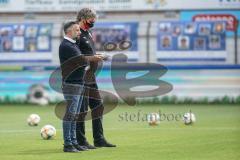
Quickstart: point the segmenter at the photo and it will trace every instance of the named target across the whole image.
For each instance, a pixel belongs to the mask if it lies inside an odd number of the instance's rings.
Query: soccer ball
[[[148,113],[147,120],[149,125],[154,126],[159,124],[160,122],[160,117],[158,113],[150,113],[149,115]]]
[[[184,124],[189,125],[190,124],[194,124],[192,123],[196,122],[196,118],[194,114],[191,112],[187,113],[186,112],[183,116],[183,120]]]
[[[27,122],[29,126],[37,126],[39,124],[40,120],[40,116],[36,114],[32,114],[28,116],[30,117],[27,118]]]
[[[48,140],[53,139],[56,135],[56,129],[51,125],[45,125],[41,130],[41,136],[44,140]]]
[[[30,87],[28,92],[30,92],[27,95],[27,101],[32,104],[36,104],[39,105],[44,106],[49,104],[49,95],[47,87],[44,86],[39,84],[35,84],[37,85],[34,85]]]

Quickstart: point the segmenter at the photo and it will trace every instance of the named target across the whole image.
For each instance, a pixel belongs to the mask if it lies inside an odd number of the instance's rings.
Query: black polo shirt
[[[90,31],[85,31],[81,29],[81,33],[80,38],[77,42],[77,44],[83,55],[95,55],[96,53],[96,51],[93,39],[92,40],[92,35]]]
[[[80,38],[77,42],[77,44],[82,54],[88,56],[95,55],[96,53],[95,45],[93,40],[92,35],[90,31],[85,31],[82,29],[81,28],[81,33]],[[90,69],[87,71],[86,76],[85,83],[91,84],[96,83],[96,80],[95,73],[98,67],[98,63],[96,62],[90,62]]]

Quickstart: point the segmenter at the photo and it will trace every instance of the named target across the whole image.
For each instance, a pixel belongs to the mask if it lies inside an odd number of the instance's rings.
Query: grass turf
[[[62,138],[61,121],[54,116],[54,106],[43,107],[27,106],[12,106],[0,105],[0,159],[3,160],[56,160],[76,159],[101,160],[131,160],[136,159],[141,160],[152,159],[175,160],[230,160],[240,160],[240,106],[214,105],[193,105],[189,106],[183,105],[169,105],[163,106],[151,105],[145,106],[141,105],[137,107],[129,107],[121,105],[111,112],[104,116],[104,123],[105,135],[110,142],[117,144],[117,148],[102,148],[85,152],[75,153],[66,153],[62,152]],[[158,112],[159,110],[163,113],[168,115],[169,120],[161,121],[160,125],[154,127],[147,124],[145,114],[152,112]],[[190,108],[196,116],[197,121],[194,125],[188,126],[184,125],[182,121],[172,120],[170,114],[177,115],[189,111]],[[39,134],[41,127],[46,124],[51,124],[55,126],[57,130],[57,137],[53,140],[42,140]],[[30,113],[36,113],[40,115],[41,119],[39,126],[35,127],[29,127],[26,122],[26,119]],[[87,123],[87,135],[89,142],[92,142],[91,124],[89,120]]]

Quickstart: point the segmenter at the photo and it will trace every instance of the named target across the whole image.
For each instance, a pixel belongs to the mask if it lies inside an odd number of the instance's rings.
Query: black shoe
[[[79,150],[78,150],[72,145],[64,145],[63,151],[66,152],[79,152]]]
[[[88,151],[88,148],[86,146],[74,145],[73,146],[79,151]]]
[[[101,140],[103,141],[95,142],[94,141],[94,146],[97,147],[116,147],[116,145],[110,143],[105,140]]]
[[[90,144],[86,141],[87,142],[81,143],[80,144],[80,145],[86,147],[88,149],[96,149],[96,147],[94,147],[94,146]]]

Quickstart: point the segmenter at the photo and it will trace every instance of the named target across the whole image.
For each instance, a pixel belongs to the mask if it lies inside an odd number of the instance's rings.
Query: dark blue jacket
[[[70,40],[64,39],[61,43],[59,47],[59,57],[61,66],[62,74],[63,81],[67,83],[82,83],[83,79],[84,72],[84,68],[85,67],[82,67],[87,65],[87,61],[81,53],[81,52],[76,44],[69,41]]]

